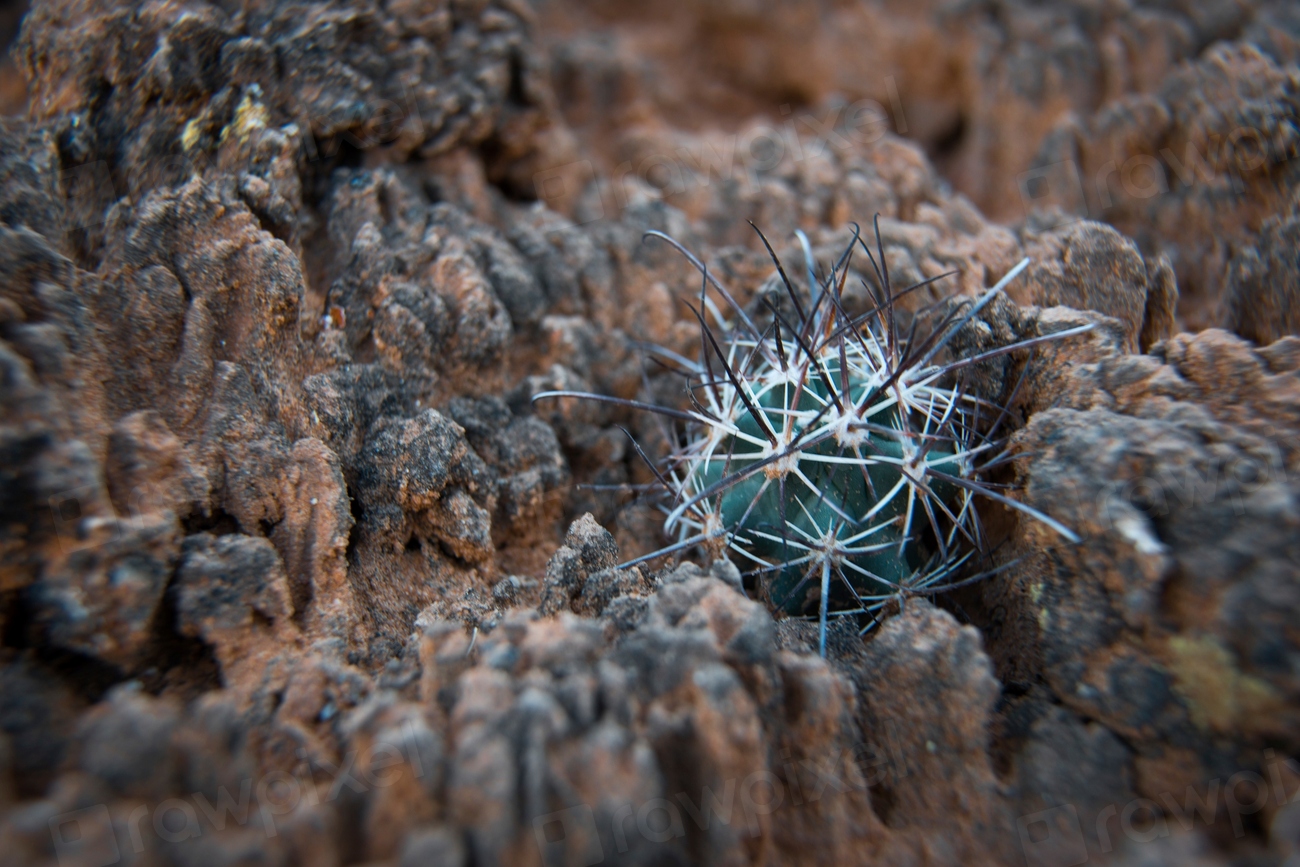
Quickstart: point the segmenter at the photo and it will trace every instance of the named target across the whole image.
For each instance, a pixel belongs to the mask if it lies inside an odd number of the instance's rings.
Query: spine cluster
[[[664,498],[665,530],[675,542],[632,563],[702,547],[741,566],[754,590],[790,616],[817,616],[823,656],[829,617],[857,616],[867,632],[887,605],[913,595],[931,595],[990,575],[973,571],[986,542],[974,498],[991,498],[1045,522],[1073,542],[1076,536],[1056,521],[997,490],[984,474],[1006,458],[1003,431],[1009,412],[967,391],[963,371],[982,360],[1088,330],[1088,326],[1020,342],[969,358],[948,358],[948,343],[1029,264],[1024,259],[989,290],[969,302],[911,311],[909,328],[899,327],[901,299],[950,275],[942,275],[893,291],[877,226],[874,253],[859,234],[819,278],[807,237],[797,232],[806,263],[807,292],[800,291],[764,237],[786,296],[777,305],[763,298],[762,308],[748,313],[690,252],[665,234],[649,232],[684,253],[703,276],[698,306],[688,303],[700,326],[700,351],[695,361],[661,348],[654,351],[685,379],[683,405],[663,406],[580,392],[544,392],[533,399],[576,397],[613,403],[655,413],[680,428],[668,432],[668,456],[650,465]],[[853,256],[860,250],[869,260],[877,286],[864,282],[873,300],[866,312],[849,316],[842,296]],[[731,307],[733,319],[723,315],[712,295]]]

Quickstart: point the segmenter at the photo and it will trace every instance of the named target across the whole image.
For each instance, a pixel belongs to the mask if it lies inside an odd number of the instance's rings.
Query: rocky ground
[[[0,14],[15,47],[0,75],[0,571],[0,865],[1026,864],[1296,864],[1300,854],[1300,411],[1300,14],[1285,0],[799,3],[770,0],[630,4],[612,0],[362,0],[121,4],[106,0],[37,0],[17,33],[17,4]],[[1032,267],[962,332],[956,351],[971,353],[1093,322],[1093,331],[982,363],[979,388],[1014,409],[1013,493],[1084,536],[1078,546],[996,504],[982,507],[1002,573],[939,599],[910,599],[865,640],[845,626],[818,657],[814,624],[772,615],[726,561],[616,565],[661,545],[660,517],[632,495],[650,477],[621,428],[653,444],[653,422],[613,406],[529,400],[539,390],[581,388],[629,398],[674,387],[643,360],[647,341],[694,355],[699,335],[678,297],[700,288],[689,262],[645,231],[672,234],[750,306],[776,287],[751,219],[790,257],[799,227],[827,260],[877,213],[888,266],[901,282],[957,271],[917,305],[983,290],[1027,255]]]

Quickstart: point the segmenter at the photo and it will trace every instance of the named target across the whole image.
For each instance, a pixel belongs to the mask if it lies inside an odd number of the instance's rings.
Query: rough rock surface
[[[1167,255],[1183,290],[1179,321],[1192,329],[1232,324],[1218,309],[1229,283],[1228,262],[1259,241],[1265,223],[1283,212],[1297,184],[1296,111],[1300,16],[1285,0],[1095,3],[1090,1],[860,4],[840,2],[673,3],[670,14],[650,16],[636,3],[575,1],[540,3],[543,41],[551,47],[552,76],[565,116],[581,134],[594,162],[615,178],[630,176],[658,187],[679,207],[716,166],[742,165],[751,176],[786,155],[801,161],[814,151],[846,152],[855,140],[877,141],[889,130],[917,139],[948,181],[990,216],[1003,220],[1034,218],[1056,228],[1080,217],[1109,222],[1131,237],[1148,260]],[[669,136],[679,126],[713,132],[706,140]],[[815,140],[811,148],[798,145],[800,135]]]
[[[1300,367],[1293,146],[1298,22],[1289,3],[978,4],[670,3],[674,40],[633,4],[490,1],[146,4],[35,2],[13,55],[25,76],[26,114],[0,120],[0,864],[883,864],[1282,863],[1300,850],[1300,476]],[[972,393],[1006,406],[1015,444],[1000,483],[1082,535],[1078,546],[994,503],[981,508],[1001,573],[938,599],[903,601],[864,637],[842,618],[819,657],[815,624],[773,616],[727,561],[623,563],[660,546],[662,515],[634,495],[651,477],[627,433],[653,452],[664,434],[654,419],[607,405],[530,398],[553,388],[680,401],[680,385],[642,361],[646,341],[692,356],[699,336],[680,298],[699,292],[699,274],[650,229],[679,238],[752,310],[781,288],[749,220],[798,263],[797,228],[826,263],[878,214],[882,251],[896,286],[953,273],[900,304],[900,316],[963,304],[1029,255],[1033,265],[956,336],[951,351],[969,355],[1091,323],[1092,331],[981,361],[969,370]],[[1038,155],[1097,171],[1109,160],[1195,148],[1248,123],[1285,157],[1236,174],[1232,154],[1177,196],[1116,195],[1102,210],[1042,211],[1010,229],[980,213],[1008,214],[1041,136],[1066,117]],[[843,303],[854,314],[870,308],[875,272],[854,259]]]
[[[1300,174],[1300,71],[1293,56],[1289,62],[1271,57],[1256,44],[1244,42],[1217,44],[1195,60],[1176,65],[1152,93],[1119,98],[1090,115],[1065,120],[1045,138],[1035,161],[1034,181],[1041,184],[1040,201],[1106,221],[1135,238],[1145,250],[1169,255],[1185,297],[1180,314],[1195,329],[1220,323],[1243,328],[1243,336],[1255,337],[1249,322],[1221,316],[1219,299],[1238,291],[1250,262],[1228,262],[1236,257],[1248,258],[1250,245],[1268,246],[1271,224],[1283,219]]]
[[[639,4],[606,0],[540,3],[544,41],[551,43],[558,90],[573,125],[616,152],[620,134],[629,128],[680,116],[690,124],[732,126],[761,111],[774,126],[792,122],[803,132],[813,132],[846,106],[876,104],[886,127],[922,140],[959,189],[992,215],[1006,219],[1024,215],[1016,176],[1029,168],[1039,141],[1064,116],[1090,114],[1116,98],[1158,92],[1168,72],[1219,40],[1248,39],[1280,64],[1300,58],[1300,23],[1291,4],[1277,0],[1184,3],[997,0],[979,3],[885,3],[868,6],[842,1],[675,2],[654,15]]]
[[[1300,261],[1294,253],[1300,243],[1300,217],[1294,198],[1288,210],[1265,221],[1255,242],[1240,249],[1229,263],[1221,314],[1224,326],[1260,345],[1267,345],[1287,335],[1300,333]]]

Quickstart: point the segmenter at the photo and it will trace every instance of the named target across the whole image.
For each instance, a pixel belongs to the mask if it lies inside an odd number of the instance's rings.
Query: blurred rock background
[[[1300,848],[1300,482],[1300,260],[1296,255],[1300,16],[1285,2],[667,3],[488,0],[149,3],[57,0],[1,7],[0,32],[17,34],[0,82],[0,864],[471,864],[1130,863],[1285,864]],[[604,406],[529,402],[537,391],[566,387],[677,400],[679,385],[643,362],[646,341],[693,355],[698,336],[678,298],[699,291],[696,271],[646,230],[676,236],[749,306],[777,288],[750,219],[794,262],[798,227],[827,262],[877,213],[888,267],[899,283],[956,271],[907,310],[982,290],[1027,254],[1033,267],[961,334],[954,351],[971,353],[1094,321],[1093,332],[979,365],[980,393],[1011,406],[1016,449],[1003,481],[1086,538],[1073,547],[997,505],[986,509],[1004,573],[935,602],[911,600],[866,641],[845,629],[820,660],[809,623],[772,619],[726,563],[616,565],[660,545],[659,516],[633,496],[649,478],[620,425],[653,450],[662,436],[653,421]],[[845,302],[866,309],[870,275],[855,264]]]

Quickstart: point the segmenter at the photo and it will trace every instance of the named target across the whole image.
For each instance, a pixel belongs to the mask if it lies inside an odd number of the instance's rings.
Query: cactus
[[[1069,528],[1000,492],[980,475],[1003,456],[998,431],[1008,415],[965,391],[960,372],[981,360],[1087,330],[1087,326],[1021,342],[970,358],[939,360],[953,336],[1029,264],[1025,259],[973,303],[949,305],[947,315],[920,337],[898,327],[897,302],[907,294],[951,275],[941,275],[894,293],[877,227],[875,254],[859,235],[819,281],[807,237],[797,232],[807,265],[808,294],[800,293],[762,234],[786,294],[780,307],[764,299],[765,311],[751,317],[689,251],[663,233],[649,232],[684,253],[703,276],[699,306],[689,305],[701,327],[701,352],[697,362],[660,349],[685,375],[688,410],[579,392],[543,392],[533,399],[580,397],[650,411],[686,425],[685,435],[668,438],[676,447],[661,464],[649,463],[668,499],[665,530],[678,541],[626,565],[700,546],[737,562],[771,605],[792,616],[818,616],[820,653],[824,656],[828,618],[859,615],[869,631],[889,601],[951,589],[986,545],[973,498],[989,497],[1047,523],[1068,539],[1078,541]],[[842,294],[851,256],[859,246],[867,254],[879,284],[872,309],[854,318],[843,309]],[[737,321],[728,323],[707,293],[710,287],[733,309]],[[987,576],[978,572],[960,584]]]

